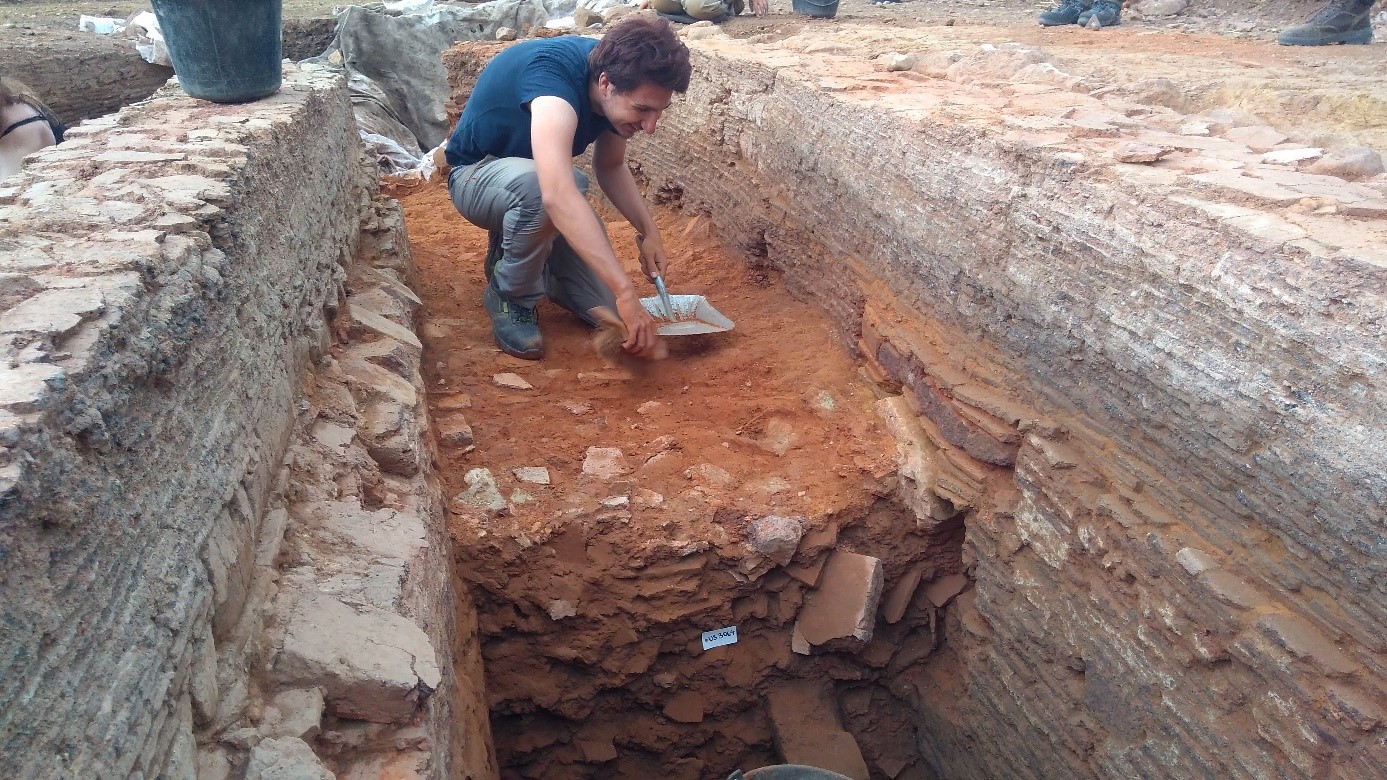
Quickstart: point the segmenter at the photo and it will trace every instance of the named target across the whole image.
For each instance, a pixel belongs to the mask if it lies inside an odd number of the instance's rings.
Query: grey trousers
[[[522,158],[488,158],[472,165],[456,168],[449,174],[449,191],[456,210],[472,224],[501,235],[503,254],[495,266],[493,279],[500,293],[520,306],[533,307],[545,296],[592,324],[596,324],[587,313],[593,307],[606,305],[616,312],[615,295],[571,248],[557,231],[543,207],[538,179],[533,160]],[[581,170],[574,168],[575,183],[585,195],[589,186],[588,178]]]

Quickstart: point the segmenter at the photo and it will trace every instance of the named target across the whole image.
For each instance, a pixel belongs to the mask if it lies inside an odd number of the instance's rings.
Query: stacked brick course
[[[1284,139],[1264,149],[1270,129],[1221,125],[1109,94],[1089,94],[1037,53],[1002,46],[925,56],[910,73],[874,71],[874,51],[801,39],[757,46],[713,34],[695,43],[695,85],[652,140],[635,143],[635,159],[652,195],[709,216],[725,239],[786,272],[789,285],[820,302],[859,349],[876,379],[905,395],[890,416],[919,415],[915,442],[917,480],[947,485],[908,499],[925,516],[931,499],[969,507],[966,555],[976,585],[949,615],[944,652],[906,673],[896,692],[912,704],[923,727],[921,749],[940,776],[953,778],[1176,777],[1384,777],[1387,613],[1382,541],[1387,530],[1383,309],[1387,275],[1387,184],[1380,178],[1354,182],[1307,171]],[[1161,147],[1159,163],[1119,163],[1119,146],[1136,142]],[[1010,487],[978,492],[1000,469]]]

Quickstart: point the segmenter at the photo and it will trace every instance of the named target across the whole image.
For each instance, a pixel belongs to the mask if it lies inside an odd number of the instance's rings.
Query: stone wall
[[[787,283],[827,309],[892,399],[883,409],[901,443],[903,496],[928,515],[933,504],[968,508],[965,559],[976,585],[949,610],[943,650],[902,674],[892,690],[916,712],[922,751],[938,775],[951,778],[1180,777],[1387,777],[1384,558],[1387,401],[1383,334],[1387,193],[1382,177],[1351,182],[1275,129],[1216,112],[1195,118],[1121,97],[1089,95],[1037,52],[1007,46],[934,53],[906,72],[882,72],[875,49],[806,38],[754,45],[691,29],[697,78],[653,139],[635,142],[632,156],[652,198],[710,216],[725,241],[786,272]]]
[[[294,449],[316,422],[303,385],[332,365],[332,320],[341,311],[350,273],[379,279],[377,286],[401,286],[408,256],[397,210],[373,200],[374,184],[360,158],[346,89],[338,76],[322,69],[289,67],[281,93],[253,104],[222,106],[191,100],[176,90],[81,127],[66,144],[38,153],[0,192],[0,554],[0,614],[0,750],[8,774],[27,777],[221,776],[243,770],[253,777],[283,765],[318,766],[308,746],[323,726],[351,731],[351,720],[409,722],[418,732],[407,747],[431,753],[420,770],[451,777],[460,755],[487,777],[485,723],[473,732],[483,748],[460,745],[449,717],[456,679],[451,651],[456,615],[468,608],[451,600],[436,511],[431,515],[423,416],[414,419],[415,482],[365,501],[362,512],[405,494],[419,497],[419,516],[387,526],[384,543],[402,555],[357,554],[340,542],[333,558],[318,556],[345,576],[350,566],[378,564],[375,595],[399,591],[388,606],[422,638],[411,671],[429,679],[409,686],[408,713],[348,712],[336,676],[288,679],[282,672],[293,605],[284,597],[314,569],[302,555],[306,523],[294,510],[318,483],[295,470]],[[341,473],[323,498],[344,498],[353,482]],[[357,257],[381,258],[379,267],[355,272]],[[338,319],[342,338],[372,341]],[[351,602],[350,578],[338,578],[339,598]],[[387,689],[376,694],[381,711],[396,707]],[[411,632],[399,625],[384,645]]]

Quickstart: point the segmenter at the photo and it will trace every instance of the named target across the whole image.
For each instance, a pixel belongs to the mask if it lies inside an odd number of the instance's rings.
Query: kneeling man
[[[640,234],[641,267],[648,277],[665,274],[667,259],[660,235],[625,161],[627,139],[639,132],[653,133],[674,92],[686,92],[691,74],[689,52],[666,22],[657,18],[633,17],[612,28],[600,41],[576,36],[531,40],[507,48],[484,67],[445,150],[450,165],[449,190],[456,209],[470,222],[491,232],[484,302],[498,347],[511,355],[532,360],[543,357],[543,343],[534,309],[545,296],[592,324],[598,324],[588,312],[601,305],[614,309],[628,331],[623,349],[639,357],[652,357],[658,342],[655,322],[642,306],[631,278],[622,269],[600,219],[586,199],[588,179],[571,160],[593,145],[592,168],[603,193]]]

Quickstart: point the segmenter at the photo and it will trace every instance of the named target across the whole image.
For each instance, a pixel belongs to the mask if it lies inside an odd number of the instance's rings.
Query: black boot
[[[1372,41],[1370,14],[1374,0],[1331,0],[1328,4],[1312,14],[1304,24],[1284,30],[1277,40],[1281,45],[1316,46],[1334,44],[1366,44]]]
[[[492,324],[494,340],[500,349],[510,355],[527,360],[540,360],[543,356],[543,343],[534,308],[522,306],[513,302],[497,290],[495,279],[485,289],[484,304]]]

